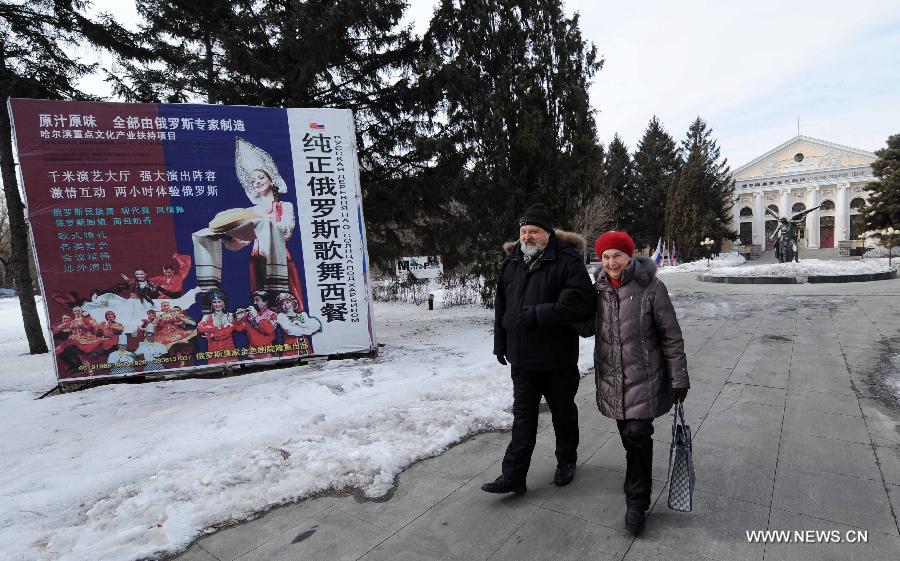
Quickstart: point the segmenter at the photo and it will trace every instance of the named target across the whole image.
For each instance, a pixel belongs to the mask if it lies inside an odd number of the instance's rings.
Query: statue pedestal
[[[839,256],[850,256],[851,252],[852,242],[849,240],[840,240],[838,242]]]

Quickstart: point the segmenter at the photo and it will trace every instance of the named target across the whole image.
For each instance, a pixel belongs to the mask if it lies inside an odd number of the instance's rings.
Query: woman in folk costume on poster
[[[298,303],[293,295],[289,293],[280,293],[277,298],[277,306],[278,312],[276,322],[282,331],[283,344],[291,345],[291,349],[281,353],[281,356],[295,356],[306,355],[311,352],[310,337],[322,330],[322,322],[317,318],[308,316],[306,312],[298,310]]]
[[[197,331],[207,339],[209,352],[222,351],[234,351],[235,347],[232,336],[234,329],[234,316],[225,310],[226,300],[226,294],[219,290],[215,290],[210,293],[210,303],[212,311],[204,316],[197,326]],[[237,361],[237,356],[223,356],[208,359],[207,364],[216,364]]]
[[[249,267],[251,292],[265,291],[271,295],[288,292],[294,295],[301,311],[305,308],[303,303],[302,286],[297,268],[286,244],[291,237],[297,222],[293,205],[282,198],[287,194],[288,187],[271,156],[264,150],[238,137],[235,149],[236,175],[254,207],[225,210],[217,214],[208,227],[193,234],[195,266],[199,285],[205,293],[221,287],[222,245],[233,251],[241,250],[252,243]]]

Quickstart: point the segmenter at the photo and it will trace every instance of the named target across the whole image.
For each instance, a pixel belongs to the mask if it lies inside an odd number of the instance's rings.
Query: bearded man
[[[545,205],[535,204],[527,209],[519,221],[519,240],[503,246],[507,253],[500,272],[495,303],[494,353],[501,365],[510,364],[514,391],[513,422],[511,441],[504,456],[501,476],[481,488],[490,493],[526,492],[526,478],[535,445],[541,396],[545,397],[551,412],[556,440],[557,467],[554,478],[555,485],[566,485],[574,479],[579,437],[577,409],[574,399],[580,380],[577,364],[579,345],[575,324],[592,317],[595,305],[594,289],[583,260],[586,241],[579,235],[554,229],[553,219]]]

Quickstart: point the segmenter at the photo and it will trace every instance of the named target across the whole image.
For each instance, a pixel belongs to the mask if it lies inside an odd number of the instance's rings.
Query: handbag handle
[[[672,440],[674,443],[676,434],[676,430],[679,425],[683,428],[686,426],[684,415],[683,406],[682,402],[675,402],[673,409],[672,436]]]

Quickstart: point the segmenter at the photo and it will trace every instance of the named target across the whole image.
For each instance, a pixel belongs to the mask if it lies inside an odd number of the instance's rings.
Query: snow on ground
[[[711,260],[703,259],[673,266],[660,267],[657,274],[662,275],[673,273],[696,272],[704,272],[715,268],[717,273],[719,269],[735,267],[744,263],[747,260],[736,252],[721,253]]]
[[[887,264],[887,259],[874,259],[846,261],[832,261],[813,259],[801,259],[798,264],[797,262],[719,268],[714,271],[714,276],[802,276],[825,275],[842,275],[886,272],[890,270]]]
[[[18,298],[0,298],[0,393],[11,390],[22,390],[36,392],[38,396],[56,386],[56,378],[52,371],[49,355],[30,355],[24,330],[22,324]],[[46,320],[41,297],[36,297],[39,313],[44,328]]]
[[[216,523],[250,518],[255,512],[329,488],[358,488],[371,497],[388,492],[397,473],[416,460],[436,454],[473,432],[510,426],[512,393],[508,367],[500,367],[492,354],[492,312],[474,306],[435,311],[406,304],[379,304],[376,310],[378,338],[384,345],[377,359],[332,361],[322,366],[286,368],[221,379],[190,379],[133,385],[119,384],[35,400],[55,384],[49,356],[28,356],[16,299],[0,299],[0,424],[6,431],[0,442],[0,541],[4,544],[4,560],[125,561],[178,551]],[[591,363],[593,339],[581,339],[583,372]]]

